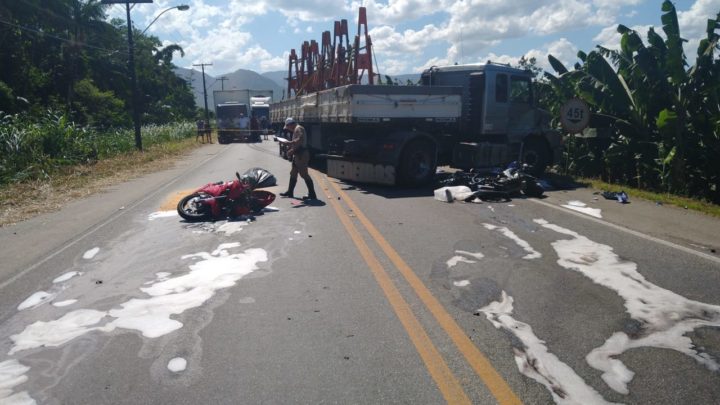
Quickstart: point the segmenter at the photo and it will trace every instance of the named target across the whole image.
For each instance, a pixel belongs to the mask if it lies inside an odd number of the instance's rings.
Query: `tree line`
[[[103,128],[131,125],[131,108],[132,92],[127,65],[128,55],[126,21],[117,19],[106,21],[107,6],[96,0],[21,0],[0,2],[0,58],[3,62],[0,68],[0,110],[9,113],[40,110],[49,108],[66,112],[73,121],[79,124]],[[134,29],[136,67],[138,75],[141,98],[142,122],[158,124],[192,118],[195,113],[194,99],[188,84],[174,74],[172,60],[174,54],[184,52],[178,45],[163,46],[157,37],[147,36]]]
[[[705,35],[699,43],[694,64],[689,66],[683,46],[686,40],[681,37],[676,9],[670,0],[662,2],[662,35],[650,27],[644,41],[640,33],[623,25],[616,27],[621,36],[620,49],[615,50],[597,46],[592,52],[578,52],[579,62],[570,70],[550,54],[549,61],[556,74],[546,73],[538,84],[540,104],[559,117],[561,104],[571,98],[578,97],[588,104],[593,114],[590,124],[598,138],[569,137],[566,143],[564,169],[572,174],[601,178],[610,182],[632,185],[640,188],[702,198],[720,204],[720,61],[718,57],[719,45],[720,13],[707,21]]]
[[[132,133],[125,130],[132,127],[132,89],[128,65],[127,25],[123,19],[106,20],[108,6],[97,0],[0,0],[0,140],[0,183],[30,179],[47,176],[59,167],[91,161],[132,149]],[[197,112],[190,85],[174,73],[173,55],[185,53],[178,45],[163,46],[159,38],[145,35],[133,27],[134,50],[142,125],[147,126],[150,143],[164,139],[174,139],[175,135],[154,135],[178,130],[185,136],[190,136],[189,127],[183,123],[193,120]]]

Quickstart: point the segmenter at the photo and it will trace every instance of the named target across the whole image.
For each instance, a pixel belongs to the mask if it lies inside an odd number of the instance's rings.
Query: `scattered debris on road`
[[[618,192],[604,191],[603,193],[602,191],[602,196],[606,199],[611,200],[615,200],[623,204],[625,204],[629,203],[629,198],[627,194],[623,191]]]
[[[528,167],[518,168],[516,163],[512,163],[506,170],[497,169],[482,171],[460,171],[453,173],[437,173],[438,185],[442,186],[435,190],[435,199],[446,202],[459,201],[471,202],[477,199],[485,201],[510,201],[511,197],[523,196],[540,198],[544,192],[544,186],[534,177],[524,172]]]
[[[567,203],[568,204],[563,204],[562,207],[570,209],[576,211],[598,218],[602,218],[601,209],[597,208],[591,208],[581,201],[574,200]]]

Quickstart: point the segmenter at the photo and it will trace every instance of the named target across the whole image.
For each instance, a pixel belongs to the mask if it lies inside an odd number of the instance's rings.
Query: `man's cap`
[[[295,124],[296,122],[293,117],[288,117],[285,121],[285,128],[286,128],[290,125]]]

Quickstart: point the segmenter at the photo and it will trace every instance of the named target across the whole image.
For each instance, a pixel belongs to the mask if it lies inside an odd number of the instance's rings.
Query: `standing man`
[[[245,113],[240,113],[240,116],[238,120],[238,125],[240,129],[248,129],[248,128],[250,121],[244,114]]]
[[[212,140],[212,129],[210,124],[209,121],[205,120],[203,122],[203,127],[207,138],[209,142],[209,143],[213,143]]]
[[[292,132],[292,140],[288,142],[289,151],[288,152],[292,160],[292,166],[290,174],[290,180],[288,188],[286,192],[280,193],[280,196],[294,198],[294,189],[297,182],[298,173],[304,180],[308,190],[308,195],[301,198],[304,200],[315,200],[317,199],[312,180],[308,173],[308,166],[310,155],[307,146],[306,132],[304,127],[300,125],[291,117],[285,120],[284,129],[288,130]]]

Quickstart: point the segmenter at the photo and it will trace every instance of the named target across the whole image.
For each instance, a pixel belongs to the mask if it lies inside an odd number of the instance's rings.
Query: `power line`
[[[99,47],[85,43],[81,43],[70,39],[61,37],[44,32],[43,31],[20,25],[7,21],[0,19],[0,23],[25,31],[37,34],[41,36],[47,37],[75,45],[102,51],[110,53],[122,53],[127,55],[127,51],[123,50],[115,50]]]
[[[205,118],[206,122],[209,122],[209,117],[207,101],[207,89],[205,81],[205,74],[204,70],[205,66],[212,66],[212,63],[202,63],[198,64],[193,64],[193,66],[201,66],[202,71],[203,89],[204,100],[205,114]]]

